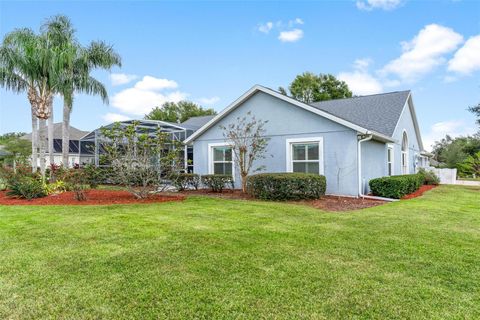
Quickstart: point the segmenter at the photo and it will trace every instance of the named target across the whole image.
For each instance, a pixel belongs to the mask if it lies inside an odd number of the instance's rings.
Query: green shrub
[[[10,196],[22,198],[30,200],[31,199],[44,197],[48,194],[46,186],[42,181],[35,178],[29,177],[24,177],[17,179],[8,185],[7,195]]]
[[[67,170],[69,171],[65,178],[66,182],[74,193],[74,199],[79,201],[83,201],[87,199],[86,192],[90,187],[87,181],[87,175],[83,168],[75,168]]]
[[[382,197],[389,198],[399,199],[408,194],[415,192],[423,183],[423,176],[419,174],[412,174],[408,175],[403,175],[384,177],[373,179],[369,181],[370,188],[373,194],[373,195]]]
[[[428,185],[438,185],[440,182],[440,180],[438,176],[431,170],[427,170],[423,168],[420,168],[418,172],[418,174],[422,176],[423,182],[423,184]]]
[[[180,191],[182,191],[186,189],[193,188],[197,191],[200,184],[200,177],[198,174],[188,173],[179,173],[181,174],[176,174],[171,177],[172,181],[175,187]]]
[[[107,184],[112,183],[112,172],[111,168],[107,168],[97,167],[92,164],[87,164],[82,168],[84,173],[86,182],[92,189],[96,189],[99,184]]]
[[[313,199],[317,199],[324,195],[326,190],[326,180],[325,176],[315,174],[303,173],[262,173],[248,177],[247,182],[247,189],[249,194],[258,199],[282,201],[287,200]]]
[[[5,180],[1,177],[0,178],[0,191],[3,191],[7,189],[7,181]]]
[[[209,188],[214,192],[222,192],[224,188],[228,185],[229,187],[230,185],[233,190],[234,186],[234,181],[232,176],[230,175],[211,174],[209,175],[203,175],[201,176],[201,180],[203,185]]]
[[[68,191],[69,191],[70,187],[68,184],[61,180],[57,180],[54,182],[50,183],[46,185],[46,189],[48,194],[61,193]]]

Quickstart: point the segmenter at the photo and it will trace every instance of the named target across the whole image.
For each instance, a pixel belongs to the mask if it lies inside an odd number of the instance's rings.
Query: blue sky
[[[107,85],[111,103],[105,106],[98,97],[76,96],[71,125],[84,130],[90,130],[116,119],[139,118],[152,107],[164,101],[186,99],[221,110],[256,83],[276,89],[289,84],[296,74],[306,71],[318,73],[331,73],[345,80],[356,94],[366,94],[411,89],[425,144],[429,144],[445,134],[461,135],[475,132],[474,117],[465,108],[480,101],[480,1],[442,1],[361,0],[336,2],[126,2],[55,2],[0,1],[0,37],[17,27],[29,27],[36,30],[47,17],[57,14],[67,14],[74,24],[80,41],[85,44],[100,39],[109,42],[122,56],[124,66],[112,70],[95,72],[95,76]],[[0,133],[15,131],[30,131],[29,105],[25,94],[17,95],[0,88]],[[62,100],[55,99],[55,119],[61,119]]]

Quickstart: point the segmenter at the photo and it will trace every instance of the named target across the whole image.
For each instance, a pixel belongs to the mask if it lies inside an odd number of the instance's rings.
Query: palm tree
[[[36,171],[38,152],[38,126],[37,109],[40,102],[40,98],[37,88],[37,84],[40,77],[40,67],[36,50],[40,44],[39,37],[30,29],[18,29],[6,35],[0,47],[0,85],[6,89],[18,93],[26,92],[31,106],[32,136],[32,171]]]
[[[52,113],[53,95],[59,83],[58,74],[65,64],[60,58],[59,51],[52,47],[52,43],[42,34],[38,35],[34,33],[31,29],[18,29],[6,35],[0,47],[0,85],[8,90],[11,90],[17,93],[26,92],[31,106],[32,132],[32,170],[36,172],[38,153],[40,154],[40,170],[43,176],[45,176],[46,163],[45,155],[46,149],[46,122],[50,117]]]
[[[121,66],[121,57],[114,51],[112,47],[103,42],[99,41],[92,42],[86,47],[82,47],[75,38],[75,31],[68,17],[59,15],[49,20],[43,25],[42,29],[47,36],[64,55],[62,59],[66,64],[59,75],[60,79],[58,89],[57,89],[64,99],[62,129],[62,161],[64,165],[68,165],[69,143],[69,134],[70,118],[73,105],[74,93],[82,93],[100,96],[104,103],[108,103],[108,95],[106,89],[102,83],[90,75],[93,70],[99,68],[107,70],[114,66]]]

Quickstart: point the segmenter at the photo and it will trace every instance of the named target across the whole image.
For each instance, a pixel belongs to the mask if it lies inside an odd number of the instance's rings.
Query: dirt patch
[[[203,195],[216,198],[230,199],[251,200],[255,200],[253,197],[245,193],[238,189],[233,190],[231,189],[226,189],[221,192],[212,192],[211,190],[207,189],[201,189],[197,190],[186,190],[181,192],[181,194],[188,195]]]
[[[431,190],[436,187],[438,187],[435,185],[422,185],[418,190],[413,193],[407,195],[403,197],[402,196],[402,200],[410,199],[415,198],[420,196],[425,192]]]
[[[328,211],[348,211],[366,208],[372,207],[380,205],[387,203],[387,202],[379,200],[356,198],[347,197],[331,196],[325,196],[320,199],[304,201],[297,201],[294,203],[302,203],[320,209]]]
[[[0,192],[0,205],[100,205],[123,204],[162,203],[160,202],[181,201],[185,199],[185,195],[177,194],[173,195],[169,194],[160,194],[154,195],[147,199],[137,199],[131,194],[126,191],[114,190],[87,190],[87,201],[78,201],[74,199],[74,192],[66,192],[59,194],[50,195],[46,197],[29,200],[16,198],[7,197],[6,192],[4,191]]]
[[[324,196],[320,199],[310,200],[288,201],[288,203],[297,204],[301,204],[328,211],[347,211],[366,208],[381,205],[386,203],[385,201],[366,199],[335,196]],[[255,200],[252,196],[242,193],[241,190],[225,190],[221,193],[212,192],[206,189],[201,190],[194,190],[184,191],[183,194],[188,195],[203,195],[218,198],[248,200]]]

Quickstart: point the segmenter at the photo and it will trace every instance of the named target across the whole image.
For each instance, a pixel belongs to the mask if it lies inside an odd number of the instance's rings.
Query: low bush
[[[373,195],[388,198],[399,199],[408,194],[415,192],[423,183],[424,179],[422,175],[418,174],[412,174],[408,175],[403,175],[384,177],[373,179],[369,181],[370,188],[373,194]]]
[[[233,190],[234,186],[234,181],[232,176],[230,175],[211,174],[209,175],[203,175],[201,176],[201,180],[203,185],[209,188],[214,192],[222,192],[225,187],[228,186],[232,188]]]
[[[47,193],[49,194],[62,193],[70,190],[71,186],[70,188],[69,184],[68,184],[61,180],[57,180],[54,182],[52,182],[46,185]]]
[[[96,189],[100,184],[110,184],[114,182],[112,177],[113,175],[112,169],[108,167],[97,167],[92,164],[87,164],[82,168],[85,175],[85,179],[92,189]]]
[[[324,195],[326,190],[326,180],[325,176],[315,174],[303,173],[262,173],[248,177],[247,182],[247,189],[249,194],[258,199],[279,201],[307,199],[317,199]]]
[[[431,170],[427,170],[423,168],[420,168],[418,172],[418,174],[422,176],[423,182],[423,184],[428,185],[438,185],[440,182],[440,180],[438,176]]]
[[[193,188],[197,191],[200,184],[200,177],[198,174],[188,173],[179,173],[181,174],[177,174],[173,175],[171,179],[174,186],[180,191]]]
[[[68,170],[68,175],[65,176],[65,181],[68,185],[70,189],[74,192],[74,199],[79,201],[83,201],[87,199],[86,192],[90,187],[87,181],[87,175],[84,170],[85,169],[80,168],[76,168]]]
[[[15,180],[8,184],[8,188],[7,195],[10,196],[22,198],[30,200],[31,199],[44,197],[48,195],[48,191],[46,186],[41,180],[31,177],[26,176]]]
[[[7,181],[5,180],[1,177],[0,178],[0,191],[3,191],[7,189]]]

